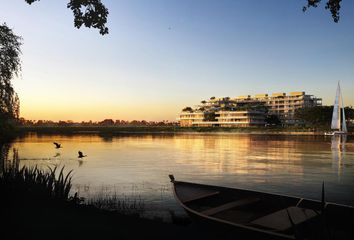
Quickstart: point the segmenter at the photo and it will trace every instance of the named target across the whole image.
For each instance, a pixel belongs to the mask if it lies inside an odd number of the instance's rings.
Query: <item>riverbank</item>
[[[90,134],[101,133],[118,134],[163,133],[182,133],[193,134],[195,133],[212,134],[220,133],[225,134],[255,134],[298,135],[323,135],[329,130],[321,128],[317,129],[301,127],[259,127],[237,128],[215,127],[190,127],[168,126],[59,126],[19,126],[16,132],[19,135],[31,132],[42,134],[77,134],[75,133],[83,134],[87,133]],[[349,128],[348,135],[353,135],[353,129]]]
[[[100,209],[87,205],[82,205],[58,204],[50,206],[31,207],[25,204],[11,207],[1,207],[2,215],[4,222],[2,225],[2,236],[8,236],[12,239],[92,239],[188,239],[192,238],[196,239],[200,238],[207,239],[228,239],[227,234],[216,229],[211,230],[204,229],[196,223],[192,223],[186,226],[141,218],[134,216],[125,215],[115,212]]]
[[[209,232],[201,229],[198,224],[192,223],[189,219],[172,216],[172,223],[142,218],[139,213],[124,214],[119,210],[108,210],[99,208],[91,204],[83,203],[81,198],[76,194],[69,196],[71,185],[71,171],[64,174],[64,167],[57,173],[56,168],[46,171],[36,168],[25,167],[19,168],[19,162],[14,161],[12,165],[8,163],[0,169],[0,209],[2,220],[1,234],[12,239],[86,239],[144,239],[183,239],[203,237],[205,239],[215,239],[219,236],[229,237],[216,229]]]

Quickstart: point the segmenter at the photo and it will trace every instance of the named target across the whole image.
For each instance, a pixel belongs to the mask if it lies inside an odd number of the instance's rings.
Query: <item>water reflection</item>
[[[347,136],[345,135],[333,135],[331,139],[331,148],[333,160],[332,163],[333,168],[337,171],[338,175],[338,179],[339,181],[342,174],[344,163],[346,146]]]
[[[9,150],[11,145],[9,143],[3,142],[0,141],[0,171],[1,171],[6,167],[6,163],[8,156]]]
[[[231,137],[227,136],[216,136],[212,137],[198,136],[200,137],[191,136],[183,138],[176,138],[175,142],[177,146],[194,157],[188,159],[182,158],[176,160],[182,164],[192,164],[208,172],[214,172],[218,174],[222,174],[229,173],[235,175],[266,175],[270,173],[283,174],[287,172],[291,172],[302,175],[303,173],[303,165],[296,163],[302,160],[303,155],[298,153],[299,143],[293,139],[279,139],[272,137],[268,137],[252,135],[240,135]],[[267,181],[266,177],[264,179],[259,181]]]
[[[81,167],[83,163],[83,160],[79,159],[78,161],[79,165],[79,167]]]
[[[12,147],[12,143],[10,142],[0,142],[0,174],[1,172],[1,171],[10,169],[11,168],[19,168],[20,164],[18,149],[14,147]]]
[[[53,157],[55,158],[60,156],[61,155],[58,151]]]
[[[97,192],[106,187],[128,194],[132,192],[160,206],[174,203],[173,196],[170,191],[164,191],[170,187],[167,175],[173,173],[178,180],[190,181],[232,187],[250,189],[320,199],[322,181],[326,181],[326,195],[330,201],[354,204],[354,166],[354,144],[353,137],[349,136],[345,144],[342,139],[339,145],[336,139],[331,142],[323,136],[298,136],[230,134],[125,134],[104,136],[93,134],[59,135],[37,135],[31,134],[16,141],[15,146],[20,152],[21,165],[65,165],[65,169],[74,170],[73,189],[87,195]],[[66,147],[56,151],[61,155],[53,158],[53,140],[61,143]],[[81,160],[77,158],[78,149],[88,151],[89,158]],[[84,191],[82,186],[88,186],[89,191]],[[133,191],[131,186],[138,186]]]

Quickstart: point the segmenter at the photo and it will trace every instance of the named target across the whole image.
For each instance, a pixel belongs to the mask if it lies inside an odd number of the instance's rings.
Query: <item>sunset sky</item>
[[[31,5],[26,4],[24,0],[0,0],[0,21],[5,22],[18,35],[23,36],[22,57],[22,74],[12,82],[21,100],[21,116],[27,119],[68,120],[102,120],[106,118],[130,120],[175,120],[180,110],[186,106],[192,106],[212,96],[221,97],[263,93],[302,91],[323,98],[324,105],[333,105],[337,83],[340,79],[345,105],[354,105],[354,1],[342,0],[340,23],[335,24],[332,19],[330,12],[324,9],[325,3],[304,13],[301,9],[308,1],[290,0],[255,0],[140,0],[102,1],[109,10],[108,23],[109,35],[101,36],[96,29],[74,28],[72,11],[66,8],[67,0],[56,1],[42,0]]]

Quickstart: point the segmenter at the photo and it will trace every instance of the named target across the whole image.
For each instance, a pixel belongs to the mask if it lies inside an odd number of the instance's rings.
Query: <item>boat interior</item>
[[[320,201],[310,200],[301,198],[258,192],[246,190],[211,186],[182,182],[175,182],[175,189],[176,195],[183,205],[193,211],[198,215],[219,220],[225,222],[238,225],[289,235],[293,235],[295,231],[308,228],[313,228],[314,224],[318,224],[320,218],[323,205]],[[345,208],[339,205],[326,203],[324,207],[326,210],[326,214],[333,216],[342,211],[342,214],[353,215],[353,211],[349,214]]]

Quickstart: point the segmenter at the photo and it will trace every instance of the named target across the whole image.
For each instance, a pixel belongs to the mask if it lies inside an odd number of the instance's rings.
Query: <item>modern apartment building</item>
[[[288,125],[294,125],[300,122],[295,118],[295,111],[300,108],[320,106],[322,105],[322,99],[315,97],[312,95],[305,94],[305,92],[290,92],[289,95],[282,93],[272,93],[271,95],[265,94],[257,94],[253,97],[249,96],[251,95],[237,97],[233,100],[237,103],[261,103],[268,107],[268,114],[277,115],[283,124]]]
[[[217,117],[216,118],[219,125],[219,126],[224,127],[243,127],[260,126],[264,126],[265,124],[265,111],[247,110],[240,111],[222,111],[216,112]]]
[[[216,111],[212,119],[208,118],[207,116],[209,112],[204,112],[200,111],[193,113],[189,112],[185,113],[181,113],[178,119],[180,126],[185,127],[193,126],[200,127],[211,127],[215,126],[226,127],[243,127],[260,126],[264,126],[265,122],[265,112],[260,111],[246,110],[240,110],[226,111],[222,110],[220,111]]]
[[[204,112],[200,111],[192,112],[187,111],[183,112],[182,110],[182,112],[177,120],[178,120],[181,127],[198,126],[204,119]]]
[[[291,125],[298,124],[299,120],[295,118],[295,111],[300,108],[320,106],[322,105],[322,99],[309,95],[304,92],[292,92],[287,95],[286,93],[258,94],[252,97],[249,95],[232,98],[227,97],[223,98],[217,98],[213,97],[206,101],[203,101],[193,109],[191,108],[187,108],[182,111],[178,119],[180,126],[215,126],[230,127],[237,126],[241,127],[258,126],[264,126],[266,115],[277,115],[283,125]]]

